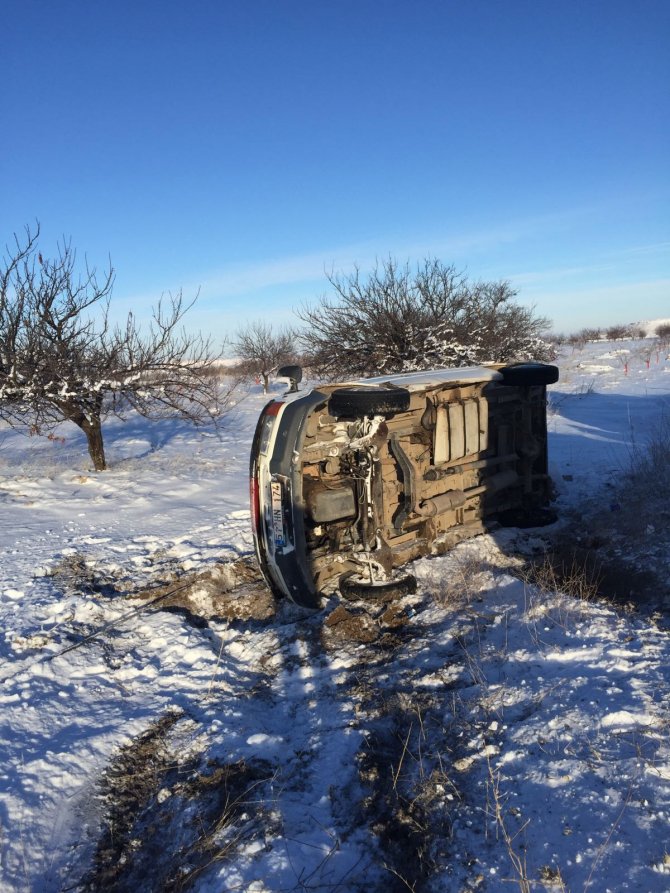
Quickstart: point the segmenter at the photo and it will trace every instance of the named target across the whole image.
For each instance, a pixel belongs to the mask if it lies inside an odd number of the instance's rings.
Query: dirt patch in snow
[[[340,604],[327,618],[324,624],[334,641],[354,641],[364,644],[376,641],[380,635],[379,626],[372,617],[363,610],[355,612]]]
[[[359,603],[340,603],[325,619],[323,627],[323,644],[328,649],[336,648],[347,642],[362,644],[374,644],[384,650],[390,650],[402,643],[400,632],[409,620],[408,606],[403,599],[394,600],[387,599],[373,604]]]
[[[246,558],[231,562],[221,563],[206,571],[184,576],[159,587],[135,593],[133,597],[159,602],[160,609],[184,615],[197,626],[210,619],[223,620],[270,620],[276,615],[276,601],[265,584],[254,561]]]
[[[119,595],[123,591],[123,587],[114,576],[103,571],[78,551],[71,554],[65,555],[49,568],[47,574],[53,581],[56,588],[67,593],[76,593],[82,595],[100,595],[110,597]]]

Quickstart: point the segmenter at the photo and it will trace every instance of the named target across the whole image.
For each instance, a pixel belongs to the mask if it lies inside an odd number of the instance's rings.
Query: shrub
[[[539,336],[548,328],[548,321],[514,302],[515,292],[508,282],[470,282],[453,267],[428,259],[414,269],[399,266],[393,259],[376,267],[369,276],[363,276],[357,268],[352,275],[328,277],[336,296],[323,298],[316,306],[303,308],[298,314],[306,325],[302,338],[314,368],[321,375],[331,377],[403,372],[438,367],[451,367],[488,362],[551,358],[551,349]]]

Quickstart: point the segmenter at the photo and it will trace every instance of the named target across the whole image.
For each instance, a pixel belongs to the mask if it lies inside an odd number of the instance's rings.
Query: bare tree
[[[78,426],[86,436],[89,453],[96,471],[107,468],[101,422],[111,413],[123,418],[131,409],[148,418],[175,415],[198,423],[216,416],[221,409],[217,378],[210,373],[217,356],[208,340],[181,329],[182,320],[192,304],[184,304],[180,293],[159,302],[147,331],[142,331],[131,312],[122,326],[111,326],[109,313],[114,274],[111,266],[100,276],[86,262],[79,273],[75,252],[68,241],[60,245],[55,259],[45,259],[38,248],[39,224],[33,232],[27,227],[23,242],[17,235],[0,266],[0,416],[14,426],[27,426],[38,432],[66,420]]]
[[[595,342],[600,340],[604,337],[603,330],[593,327],[587,327],[575,332],[569,334],[566,339],[566,343],[573,348],[573,352],[576,350],[582,350],[588,342]]]
[[[551,332],[544,335],[544,340],[550,344],[554,346],[555,349],[569,343],[568,340],[569,336],[561,332]]]
[[[606,328],[605,333],[607,339],[611,341],[630,339],[636,337],[636,331],[632,326],[625,324],[617,324]]]
[[[262,379],[264,394],[268,391],[270,373],[277,367],[292,361],[296,355],[295,346],[296,334],[290,327],[284,327],[274,331],[271,325],[261,320],[257,320],[245,326],[239,330],[233,343],[233,350],[242,361],[242,368],[245,374],[258,376]]]
[[[357,267],[351,276],[328,276],[335,293],[334,298],[323,297],[317,305],[303,307],[297,314],[307,326],[302,336],[315,371],[328,377],[388,373],[518,359],[547,358],[551,349],[539,336],[549,325],[548,320],[535,316],[534,311],[514,303],[515,292],[507,282],[470,282],[452,266],[446,266],[438,260],[428,259],[414,269],[399,266],[395,260],[387,259],[365,278]]]
[[[600,340],[602,337],[602,330],[595,327],[588,327],[583,329],[578,333],[578,337],[584,342],[594,342]]]

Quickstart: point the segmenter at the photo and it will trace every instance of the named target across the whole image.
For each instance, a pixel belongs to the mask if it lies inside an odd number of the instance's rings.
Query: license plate
[[[285,540],[283,518],[282,493],[282,485],[278,482],[271,482],[271,489],[272,515],[272,521],[274,540],[275,546],[284,546]]]

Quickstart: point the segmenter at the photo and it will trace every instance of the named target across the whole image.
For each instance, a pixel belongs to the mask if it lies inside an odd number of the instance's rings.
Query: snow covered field
[[[248,448],[264,397],[256,391],[241,396],[218,432],[193,430],[182,423],[110,422],[106,430],[110,471],[95,475],[75,427],[62,426],[57,440],[31,439],[0,429],[0,619],[0,890],[5,891],[332,891],[496,891],[511,890],[666,891],[670,889],[670,615],[668,493],[625,500],[624,471],[670,407],[670,361],[644,342],[590,344],[560,357],[561,379],[549,396],[550,462],[560,518],[569,519],[585,549],[598,550],[629,588],[612,603],[581,600],[528,580],[526,560],[542,553],[555,530],[501,530],[463,544],[446,556],[417,562],[418,593],[385,605],[340,604],[334,599],[316,616],[271,602],[253,571],[247,503]],[[636,570],[645,582],[645,603],[639,611],[623,604],[636,601]],[[634,558],[630,578],[616,563]]]

